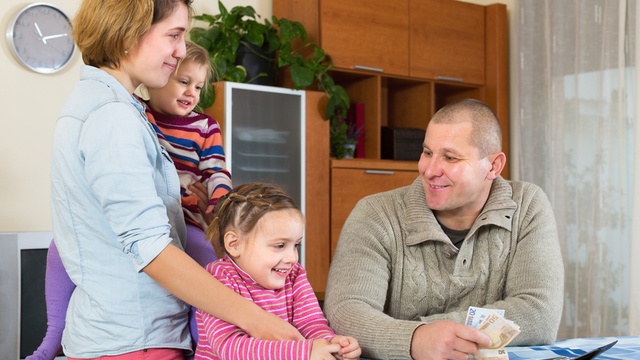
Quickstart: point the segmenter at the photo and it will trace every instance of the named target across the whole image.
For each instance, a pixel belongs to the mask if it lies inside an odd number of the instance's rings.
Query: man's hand
[[[445,320],[419,326],[415,331],[411,343],[411,355],[414,360],[440,360],[444,359],[459,360],[466,360],[469,354],[476,354],[481,346],[487,348],[491,346],[491,341],[489,337],[478,330],[465,325]]]

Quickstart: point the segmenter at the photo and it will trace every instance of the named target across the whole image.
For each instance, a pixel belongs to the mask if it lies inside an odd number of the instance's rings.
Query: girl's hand
[[[313,341],[312,349],[310,356],[310,360],[335,360],[334,353],[338,353],[340,349],[340,344],[333,344],[323,339],[318,339]]]
[[[337,355],[338,358],[344,360],[359,359],[361,353],[361,349],[356,339],[352,337],[338,335],[331,339],[331,343],[340,345],[340,349]]]
[[[213,210],[213,206],[209,204],[209,200],[208,193],[207,189],[203,183],[197,182],[188,186],[188,190],[192,192],[196,197],[197,201],[197,205],[199,209],[207,224],[210,224],[214,217]],[[210,206],[211,210],[208,210]]]

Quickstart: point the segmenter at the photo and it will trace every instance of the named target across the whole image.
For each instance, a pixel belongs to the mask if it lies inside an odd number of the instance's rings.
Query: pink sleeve
[[[336,336],[335,332],[328,326],[328,321],[324,315],[313,290],[307,278],[306,271],[301,265],[297,264],[297,276],[292,279],[293,283],[293,321],[292,325],[297,328],[306,339],[324,339],[329,341]]]
[[[313,340],[295,341],[273,341],[257,339],[250,336],[241,329],[234,325],[217,318],[201,310],[197,310],[196,316],[199,340],[197,346],[195,359],[216,358],[233,360],[237,359],[294,360],[308,360]],[[207,270],[224,284],[246,298],[246,287],[231,272],[227,271],[221,261],[217,261],[207,266]]]

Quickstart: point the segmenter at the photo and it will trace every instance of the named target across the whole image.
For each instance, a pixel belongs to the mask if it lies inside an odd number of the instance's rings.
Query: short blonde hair
[[[475,99],[467,98],[454,103],[448,104],[436,112],[431,121],[436,124],[451,124],[468,122],[472,124],[472,134],[469,140],[471,145],[478,149],[481,158],[502,150],[502,130],[496,114],[490,107],[481,101]]]
[[[201,46],[190,41],[185,41],[186,49],[186,53],[185,57],[181,61],[181,63],[192,62],[198,65],[206,67],[206,74],[205,83],[210,82],[213,70],[210,59],[209,54],[206,49]]]
[[[141,37],[148,32],[152,25],[163,20],[173,13],[179,3],[184,3],[191,13],[191,7],[192,0],[83,0],[73,20],[73,37],[81,53],[85,64],[97,67],[119,68],[121,60],[129,50],[134,49]]]

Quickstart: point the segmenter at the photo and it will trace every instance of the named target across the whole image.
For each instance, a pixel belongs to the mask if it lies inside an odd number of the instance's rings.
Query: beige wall
[[[10,53],[4,35],[0,45],[0,78],[2,82],[0,96],[0,232],[27,231],[49,231],[51,227],[49,172],[53,130],[56,116],[78,77],[79,69],[82,61],[78,52],[69,66],[61,72],[51,75],[36,74],[21,66]],[[22,0],[1,0],[0,5],[0,27],[4,33],[18,10],[31,2]],[[229,9],[236,5],[251,5],[264,17],[270,17],[272,12],[272,0],[225,0],[224,4]],[[194,0],[195,13],[218,13],[217,0]],[[72,17],[82,0],[45,0],[59,7]]]
[[[49,75],[36,74],[22,67],[13,57],[9,51],[6,40],[0,46],[0,77],[2,84],[0,93],[0,232],[27,231],[49,231],[51,227],[49,172],[50,154],[55,118],[78,76],[81,59],[77,52],[70,66],[57,74]],[[14,14],[30,2],[19,0],[2,0],[0,4],[0,27],[5,31]],[[227,9],[237,5],[251,5],[264,17],[270,17],[272,13],[272,0],[224,0]],[[194,0],[195,13],[218,13],[216,0]],[[51,3],[58,6],[72,17],[80,3],[80,0],[46,0]],[[492,1],[470,0],[467,2],[486,4],[498,2],[507,3],[509,9],[514,0]]]

